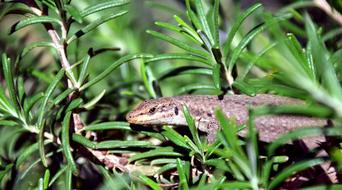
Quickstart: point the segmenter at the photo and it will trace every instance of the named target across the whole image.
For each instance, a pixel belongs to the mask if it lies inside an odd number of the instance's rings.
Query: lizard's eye
[[[155,112],[156,108],[154,107],[150,109],[149,112],[150,114],[151,112],[151,114]]]
[[[178,107],[175,107],[174,112],[177,116],[179,112]]]

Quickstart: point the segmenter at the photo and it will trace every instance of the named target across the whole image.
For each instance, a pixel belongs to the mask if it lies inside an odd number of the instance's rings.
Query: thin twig
[[[56,31],[50,23],[43,23],[43,25],[47,31],[52,41],[53,42],[58,53],[60,58],[62,67],[66,70],[70,70],[70,64],[66,56],[65,52],[65,48],[63,43],[61,43],[61,39]],[[36,7],[38,7],[36,3],[32,0],[29,0],[28,3],[32,11],[38,16],[42,16],[45,14],[41,10]],[[61,30],[64,31],[66,30],[62,27],[65,25],[62,25]]]
[[[95,158],[106,166],[106,168],[111,169],[117,168],[122,171],[125,172],[132,171],[136,171],[140,170],[139,166],[128,164],[128,161],[126,157],[120,157],[112,154],[108,154],[107,151],[94,150],[89,148],[86,148]],[[57,139],[53,134],[46,132],[44,132],[44,136],[47,140],[55,143],[59,145],[61,145],[61,141],[58,137]],[[32,133],[39,134],[39,130],[37,128],[31,127],[30,128],[26,128]],[[153,170],[156,171],[160,167],[156,167],[158,168]],[[154,167],[150,166],[152,167],[150,168],[156,168]]]
[[[66,51],[67,46],[61,39],[57,32],[50,23],[43,23],[43,25],[47,31],[51,39],[55,46],[61,61],[61,65],[67,72],[70,71],[71,66],[67,58]],[[87,148],[89,152],[108,168],[112,169],[113,168],[117,168],[123,171],[129,171],[126,167],[128,162],[126,158],[116,156],[107,154],[102,151],[94,150]],[[80,131],[85,127],[78,113],[73,113],[73,117],[72,121],[74,128],[75,133],[80,134]],[[36,15],[40,16],[45,15],[38,7],[36,3],[32,0],[29,0],[28,3],[31,9]],[[61,143],[60,139],[56,138],[51,134],[44,131],[44,137],[58,144],[62,144]],[[62,37],[64,40],[67,36],[66,31],[67,31],[65,22],[61,25]],[[69,95],[69,102],[78,96],[73,93]],[[70,80],[68,80],[68,88],[74,88],[74,87]],[[31,130],[31,132],[39,134],[39,131],[37,130]],[[133,167],[135,166],[130,166]]]

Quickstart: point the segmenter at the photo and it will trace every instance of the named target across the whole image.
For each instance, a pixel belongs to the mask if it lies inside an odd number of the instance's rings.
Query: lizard
[[[207,133],[209,142],[213,142],[215,139],[217,130],[219,129],[219,125],[215,117],[215,109],[221,108],[228,118],[235,118],[238,125],[245,124],[248,120],[248,111],[249,107],[287,105],[305,105],[305,102],[301,100],[277,95],[265,94],[259,94],[255,96],[240,95],[231,95],[225,96],[221,99],[217,96],[195,95],[189,95],[170,97],[166,97],[150,100],[146,100],[140,104],[133,110],[126,115],[126,118],[129,123],[144,125],[162,125],[166,124],[171,125],[188,125],[182,111],[183,105],[187,106],[191,115],[194,117],[196,126],[200,131]],[[271,142],[281,135],[297,128],[317,126],[323,126],[327,125],[328,121],[324,119],[298,115],[281,114],[279,115],[268,115],[256,117],[254,122],[255,126],[259,133],[259,140],[266,142]],[[241,130],[238,135],[246,136],[248,130]],[[315,146],[312,142],[310,146]]]
[[[234,118],[238,125],[246,124],[248,120],[248,112],[250,107],[267,106],[290,105],[305,106],[305,102],[302,100],[276,95],[268,94],[259,94],[255,96],[249,96],[241,94],[235,95],[227,95],[222,98],[217,96],[203,95],[187,95],[171,97],[164,97],[150,100],[146,100],[141,103],[126,115],[126,119],[130,124],[147,125],[179,125],[186,126],[187,123],[182,110],[184,105],[188,107],[190,113],[195,120],[196,128],[203,132],[207,133],[209,143],[214,142],[219,126],[218,122],[215,117],[215,109],[220,108],[228,118]],[[259,135],[259,140],[268,143],[273,141],[280,136],[297,128],[309,127],[328,126],[328,121],[327,119],[304,116],[301,115],[281,114],[279,115],[271,115],[259,116],[255,118],[254,123]],[[310,150],[317,147],[326,140],[324,136],[306,137],[301,139],[304,143],[305,148]],[[326,164],[321,167],[328,174],[332,182],[336,182],[335,173],[328,172],[330,165]],[[239,132],[240,136],[245,137],[248,133],[248,128]]]

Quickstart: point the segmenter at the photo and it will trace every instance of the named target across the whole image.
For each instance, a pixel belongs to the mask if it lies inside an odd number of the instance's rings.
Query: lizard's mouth
[[[147,116],[142,114],[136,113],[133,111],[129,112],[126,116],[126,119],[129,123],[134,124],[139,124],[143,125],[144,124],[149,123],[154,120],[152,119]]]
[[[152,115],[141,113],[138,112],[138,113],[133,110],[126,115],[126,119],[129,123],[133,124],[144,125],[155,125],[164,124],[163,120],[159,119],[162,118],[164,118],[158,115]]]

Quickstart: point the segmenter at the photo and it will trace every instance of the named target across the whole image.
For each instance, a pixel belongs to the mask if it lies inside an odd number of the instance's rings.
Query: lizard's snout
[[[156,110],[157,105],[155,104],[151,104],[151,102],[147,102],[145,101],[141,103],[136,107],[134,109],[127,113],[126,118],[127,121],[132,124],[142,125],[149,124],[154,124],[161,119],[160,115],[154,113],[158,112]]]
[[[133,111],[130,111],[128,114],[127,112],[126,119],[129,123],[134,123],[134,120]]]
[[[142,123],[141,119],[142,121],[144,116],[140,113],[140,112],[135,109],[133,110],[128,113],[127,112],[126,119],[127,121],[132,124],[142,124],[141,121]]]

